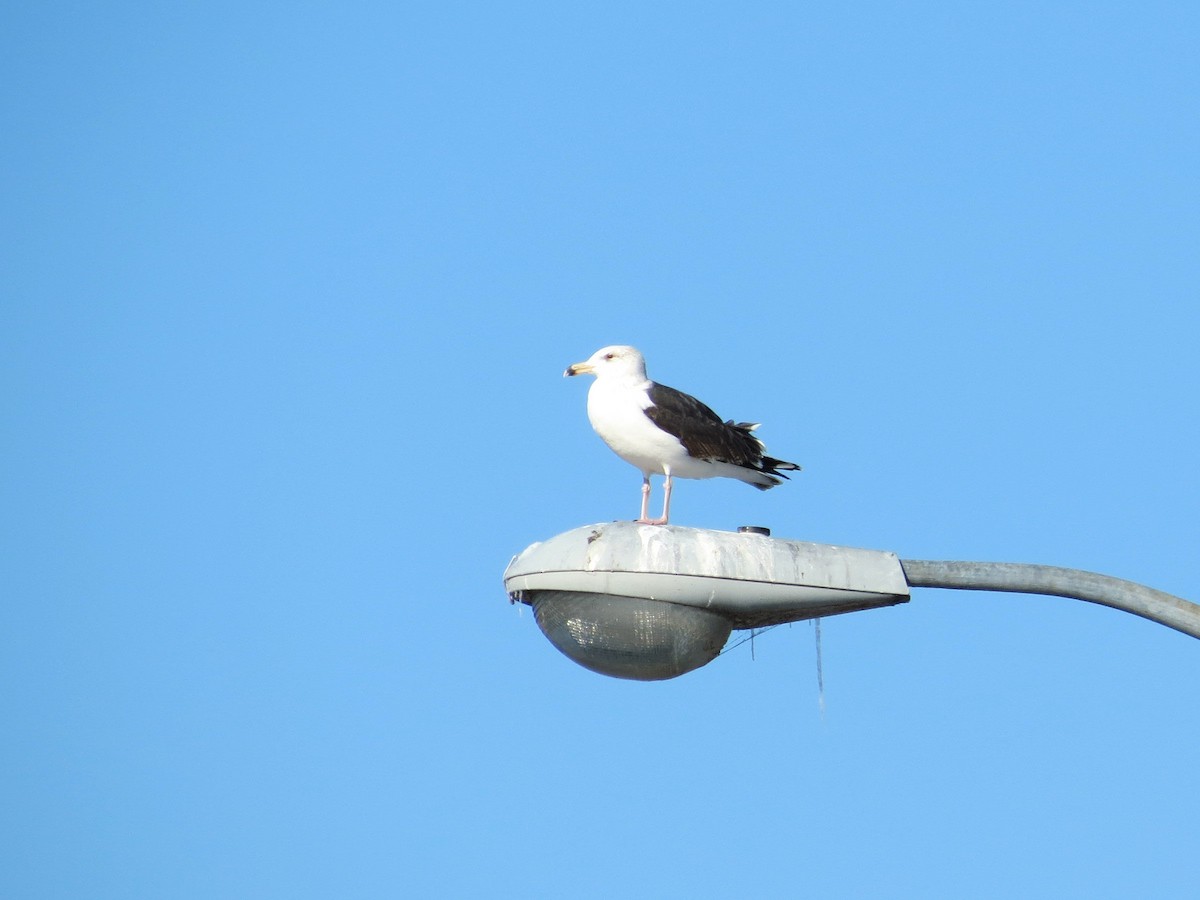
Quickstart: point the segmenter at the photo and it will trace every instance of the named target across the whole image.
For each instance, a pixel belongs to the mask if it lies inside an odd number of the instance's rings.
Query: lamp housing
[[[617,677],[644,680],[671,678],[704,665],[718,655],[733,629],[748,629],[887,606],[908,601],[910,592],[899,559],[892,553],[780,539],[761,533],[716,531],[679,526],[613,522],[579,527],[532,545],[512,560],[503,577],[510,599],[532,605],[539,628],[560,651],[586,668]]]

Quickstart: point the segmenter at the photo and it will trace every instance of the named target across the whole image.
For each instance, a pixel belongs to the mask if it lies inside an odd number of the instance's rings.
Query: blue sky
[[[909,605],[823,621],[826,716],[818,714],[813,627],[781,627],[678,680],[644,685],[596,676],[560,656],[504,594],[501,575],[513,553],[563,530],[637,514],[639,477],[590,432],[583,384],[560,373],[606,343],[636,343],[655,379],[698,395],[724,416],[759,422],[770,452],[805,465],[798,478],[766,494],[732,482],[679,482],[672,520],[708,529],[768,524],[777,536],[894,551],[903,557],[1038,562],[1104,572],[1198,600],[1197,334],[1200,329],[1200,67],[1193,47],[1200,16],[1188,3],[1136,4],[354,4],[38,4],[3,12],[0,255],[0,540],[0,895],[19,897],[771,896],[1184,897],[1194,892],[1194,865],[1177,851],[1197,843],[1200,644],[1130,615],[1061,599],[916,590]]]

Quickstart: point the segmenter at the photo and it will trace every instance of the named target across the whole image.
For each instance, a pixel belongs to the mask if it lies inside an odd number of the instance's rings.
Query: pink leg
[[[643,488],[643,501],[642,516],[637,522],[641,524],[663,525],[668,523],[670,500],[672,484],[672,479],[669,473],[666,477],[664,485],[664,505],[662,517],[657,519],[649,519],[647,516],[647,511],[649,488],[649,479],[647,478]]]
[[[651,488],[649,476],[644,476],[641,490],[642,494],[641,511],[638,523],[644,523],[648,522],[648,507]]]

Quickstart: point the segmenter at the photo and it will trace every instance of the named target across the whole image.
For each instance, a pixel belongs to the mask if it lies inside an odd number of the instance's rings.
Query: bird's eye
[[[611,352],[605,354],[604,359],[609,360],[613,359],[614,358],[616,354]]]

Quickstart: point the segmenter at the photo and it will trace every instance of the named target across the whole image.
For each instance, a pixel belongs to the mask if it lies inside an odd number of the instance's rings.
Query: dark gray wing
[[[691,457],[703,460],[728,463],[763,471],[763,445],[751,432],[752,424],[725,422],[710,408],[692,396],[664,385],[652,383],[648,393],[652,404],[645,413],[658,427],[679,439]]]

